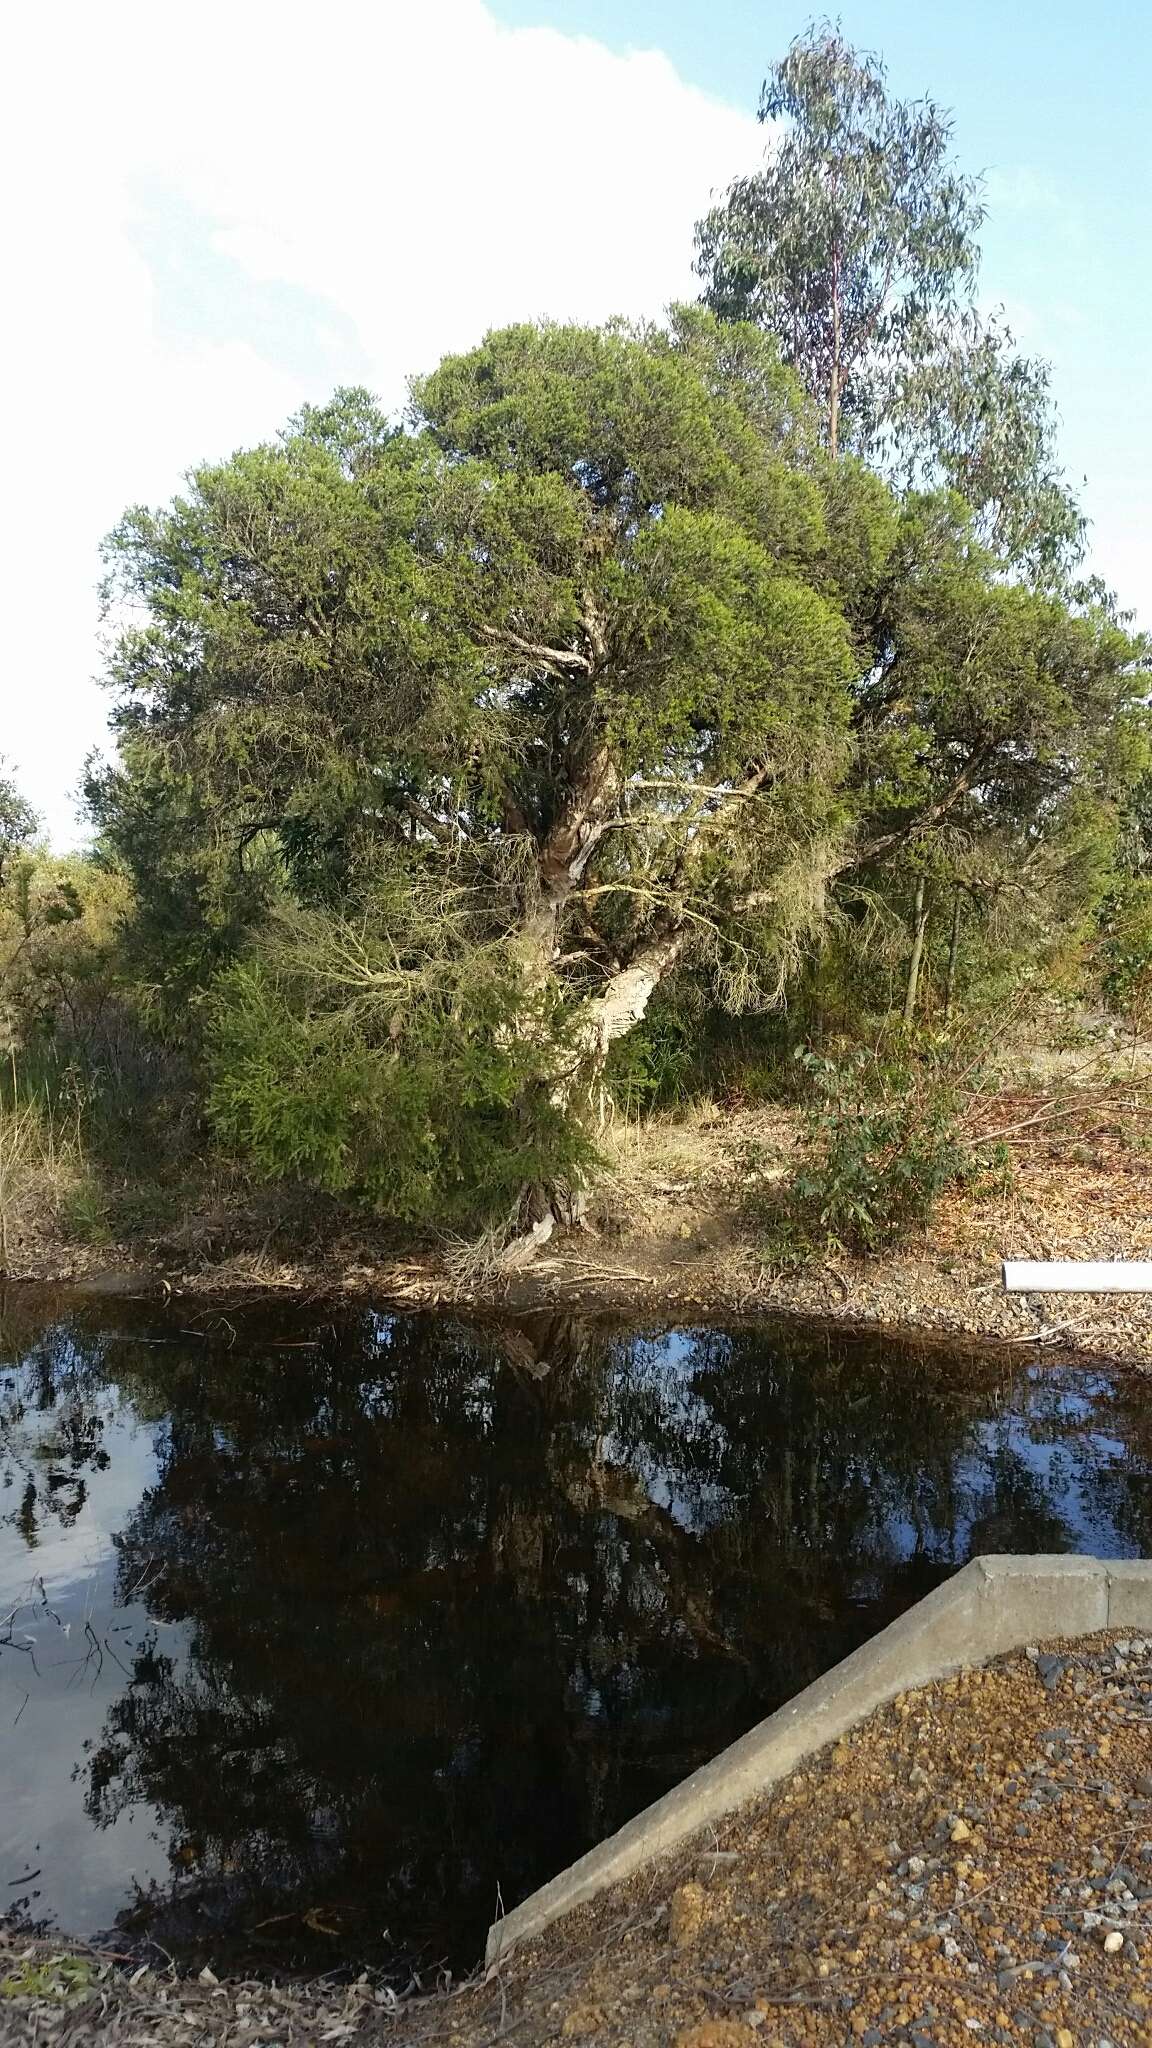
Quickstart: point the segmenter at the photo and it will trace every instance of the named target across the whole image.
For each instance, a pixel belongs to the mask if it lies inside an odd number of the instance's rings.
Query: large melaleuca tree
[[[1093,804],[1091,831],[1141,765],[1139,650],[1100,603],[1070,604],[1005,578],[963,503],[948,491],[897,498],[856,456],[830,454],[814,409],[768,337],[695,308],[662,329],[511,327],[420,380],[400,430],[358,392],[302,414],[279,440],[199,471],[165,511],[129,513],[110,544],[111,591],[122,625],[112,664],[121,759],[91,785],[97,822],[139,892],[134,943],[169,1018],[201,1020],[218,1128],[266,1169],[365,1195],[398,1216],[520,1214],[541,1237],[588,1158],[586,1119],[612,1048],[641,1022],[657,989],[689,968],[730,1008],[774,1002],[824,916],[826,891],[944,870],[962,846],[1039,875]]]
[[[861,472],[829,463],[797,384],[764,338],[688,311],[666,331],[513,327],[417,383],[405,432],[392,433],[361,393],[302,415],[278,442],[197,471],[187,494],[161,513],[130,513],[110,549],[115,602],[137,608],[113,659],[122,761],[92,789],[104,835],[135,871],[152,969],[179,1005],[237,958],[210,1005],[218,1119],[272,1169],[290,1167],[409,1213],[501,1204],[580,1160],[573,1108],[670,970],[691,957],[733,1003],[772,995],[838,857],[857,622],[895,529],[889,495]]]

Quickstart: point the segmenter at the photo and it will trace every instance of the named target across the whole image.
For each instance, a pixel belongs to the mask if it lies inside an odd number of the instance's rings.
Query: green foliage
[[[363,408],[346,397],[332,409],[343,422],[339,455],[308,414],[279,443],[196,473],[192,494],[161,514],[132,512],[109,544],[112,589],[143,607],[149,622],[122,635],[112,664],[123,765],[93,774],[90,794],[101,833],[136,878],[140,948],[181,1007],[281,901],[345,902],[372,849],[419,841],[430,864],[449,842],[492,871],[505,840],[543,837],[600,744],[611,746],[613,783],[645,771],[670,783],[654,881],[676,864],[699,807],[672,779],[707,785],[745,769],[749,756],[785,748],[800,780],[780,778],[778,816],[763,802],[766,853],[827,827],[835,808],[816,800],[845,724],[850,660],[820,482],[801,467],[808,443],[802,398],[770,347],[750,330],[728,347],[716,324],[698,313],[667,334],[520,327],[497,334],[415,386],[411,433],[387,439],[378,420],[356,453]]]
[[[962,1131],[962,1093],[946,1063],[904,1056],[880,1056],[859,1047],[840,1059],[799,1047],[796,1054],[808,1077],[812,1096],[804,1111],[805,1162],[792,1178],[784,1235],[793,1242],[861,1254],[873,1252],[928,1222],[940,1194],[972,1177],[978,1162]]]
[[[502,1219],[512,1211],[523,1188],[577,1178],[593,1157],[580,1125],[555,1092],[555,1077],[566,1056],[560,1019],[526,1009],[514,959],[506,947],[471,944],[468,908],[445,903],[427,912],[397,888],[375,929],[313,914],[271,935],[262,950],[222,975],[209,1004],[210,1115],[221,1137],[268,1178],[287,1176],[334,1194],[355,1197],[398,1220],[471,1224]]]
[[[1014,924],[1022,953],[1034,953],[1045,935],[1090,918],[1115,866],[1127,797],[1144,773],[1149,754],[1148,649],[1092,590],[1070,600],[996,576],[993,560],[974,536],[970,515],[957,499],[913,496],[906,503],[875,625],[875,664],[856,692],[854,790],[861,835],[849,885],[897,902],[911,872],[927,877],[947,901],[959,886],[989,932]]]
[[[10,863],[0,893],[0,1005],[7,1047],[68,1036],[75,1044],[86,1040],[97,1030],[101,1014],[112,999],[121,926],[131,906],[131,890],[126,877],[78,856],[55,857],[44,851],[20,852]]]
[[[999,557],[1019,565],[1043,581],[1058,581],[1082,556],[1086,523],[1058,465],[1048,364],[1020,355],[1002,315],[984,323],[970,310],[923,357],[906,359],[893,372],[886,401],[888,453],[904,484],[926,488],[943,482],[975,510],[980,537]]]
[[[114,1235],[108,1197],[99,1179],[90,1172],[79,1177],[63,1196],[60,1204],[59,1219],[65,1236],[79,1244],[100,1245],[112,1243]]]
[[[1102,989],[1109,1003],[1116,1009],[1146,1025],[1152,993],[1152,877],[1142,875],[1122,879],[1102,903],[1099,918]]]
[[[0,773],[0,887],[4,883],[6,871],[13,856],[35,833],[38,821],[32,808],[20,793],[13,780]]]
[[[799,40],[766,84],[761,112],[785,131],[763,172],[739,183],[699,230],[709,306],[673,308],[663,326],[514,325],[416,379],[402,424],[356,389],[301,412],[275,441],[198,469],[169,507],[130,510],[108,543],[108,598],[120,622],[109,665],[120,757],[88,778],[100,853],[79,878],[40,875],[10,896],[20,1043],[75,1044],[74,991],[111,986],[104,1074],[131,1071],[132,1030],[165,1124],[197,1142],[202,1105],[219,1140],[259,1168],[411,1220],[499,1216],[587,1167],[586,1111],[605,1083],[629,1108],[671,1102],[715,1072],[732,1095],[778,1087],[799,1034],[819,1046],[903,1008],[912,1022],[999,1000],[1014,976],[1076,981],[1099,907],[1133,863],[1149,769],[1148,650],[1097,585],[1069,586],[1081,526],[1054,459],[1047,373],[971,310],[980,196],[952,164],[950,122],[933,104],[894,101],[879,63],[824,27]],[[894,1069],[851,1125],[831,1079],[806,1212],[824,1233],[862,1244],[902,1227],[956,1171],[945,1110],[900,1108]],[[125,893],[112,947],[89,946],[97,874]],[[94,1106],[118,1096],[84,1055],[84,1085]]]
[[[930,101],[904,104],[889,97],[880,59],[851,49],[838,30],[824,24],[796,40],[762,86],[759,120],[785,125],[762,170],[738,181],[697,229],[699,260],[710,306],[725,319],[751,319],[781,338],[785,354],[821,407],[834,453],[841,419],[862,446],[876,429],[880,382],[892,364],[922,355],[934,314],[951,311],[968,290],[978,261],[974,235],[983,216],[976,186],[952,165],[950,120]]]
[[[605,1085],[617,1108],[627,1117],[637,1117],[652,1110],[671,1108],[687,1100],[699,1084],[708,1017],[698,1000],[677,1000],[676,991],[668,988],[651,1003],[641,1023],[614,1046],[605,1071]]]
[[[282,891],[282,857],[274,838],[257,827],[222,836],[213,804],[197,780],[147,733],[135,734],[126,720],[116,764],[89,767],[86,788],[90,814],[98,834],[105,867],[131,878],[131,898],[118,939],[124,967],[158,1025],[194,1043],[198,1022],[197,998],[218,967],[229,962]]]
[[[17,1967],[0,1978],[0,1999],[48,2001],[69,2003],[82,1998],[97,1984],[101,1971],[91,1959],[66,1953],[40,1953],[21,1959]]]
[[[732,1003],[763,1000],[820,908],[821,874],[844,822],[840,793],[864,591],[897,533],[888,493],[856,472],[833,485],[803,394],[765,337],[691,309],[662,329],[510,327],[416,383],[406,431],[394,433],[358,392],[300,416],[277,443],[202,469],[166,512],[132,511],[110,542],[110,593],[134,607],[112,659],[121,760],[90,779],[103,856],[131,874],[136,898],[124,946],[164,1028],[207,1065],[216,1130],[259,1162],[411,1217],[469,1201],[486,1214],[525,1178],[580,1156],[574,1121],[586,1079],[635,1010],[609,997],[636,961],[695,960]],[[358,998],[352,1015],[319,957],[321,928],[383,960],[400,948],[403,986],[437,990],[397,1045]],[[396,883],[441,907],[413,953]],[[467,900],[467,934],[458,946],[447,904]]]
[[[1001,315],[983,322],[972,304],[979,257],[976,235],[985,215],[978,182],[962,175],[951,160],[951,119],[929,99],[901,103],[890,95],[882,61],[847,44],[838,29],[824,23],[797,40],[763,85],[759,119],[784,124],[762,170],[734,182],[726,198],[697,227],[698,264],[708,305],[725,318],[754,322],[778,337],[785,357],[817,404],[834,454],[843,443],[883,465],[904,487],[955,489],[971,505],[982,537],[1002,559],[1049,580],[1064,578],[1083,553],[1084,521],[1057,463],[1048,366],[1020,355]]]
[[[125,944],[125,929],[136,910],[132,886],[123,871],[82,856],[55,857],[40,850],[18,856],[0,893],[0,1048],[6,1053],[17,1102],[30,1105],[51,1130],[67,1130],[74,1150],[83,1150],[64,1199],[52,1204],[71,1234],[96,1243],[109,1235],[108,1215],[121,1208],[120,1188],[163,1179],[185,1171],[203,1139],[195,1074],[186,1056],[158,1027],[156,1003],[135,978],[138,966]]]

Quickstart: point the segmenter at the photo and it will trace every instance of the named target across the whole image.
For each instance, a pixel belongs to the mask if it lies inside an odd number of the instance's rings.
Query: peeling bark
[[[609,823],[608,813],[616,795],[619,779],[607,748],[602,746],[588,761],[542,843],[538,856],[539,895],[522,922],[519,936],[529,979],[536,984],[545,978],[559,950],[559,931],[563,913]]]
[[[597,1066],[602,1066],[611,1045],[640,1022],[659,983],[675,963],[683,948],[684,932],[674,929],[642,947],[630,963],[614,976],[601,994],[588,1004],[578,1025],[578,1035]]]
[[[594,996],[585,1001],[572,1021],[575,1061],[570,1072],[553,1083],[552,1102],[565,1110],[597,1090],[611,1046],[640,1023],[657,988],[682,955],[688,932],[676,904],[698,855],[722,822],[761,788],[772,767],[762,762],[703,819],[682,849],[661,891],[670,897],[657,922]],[[538,858],[539,894],[522,921],[518,936],[528,991],[542,990],[560,957],[563,920],[599,843],[614,820],[621,779],[606,745],[586,758],[559,813],[541,843]],[[503,1271],[528,1264],[558,1226],[579,1225],[585,1205],[581,1191],[565,1186],[524,1188],[513,1234],[497,1262]]]
[[[555,1084],[552,1092],[555,1103],[567,1109],[577,1098],[597,1088],[611,1045],[642,1020],[654,992],[681,952],[685,938],[681,930],[672,930],[642,947],[632,961],[611,979],[604,991],[585,1006],[575,1023],[576,1047],[583,1056],[577,1068]],[[498,1269],[505,1272],[523,1269],[551,1238],[557,1227],[576,1228],[582,1223],[587,1201],[581,1189],[565,1184],[525,1187],[512,1237],[497,1258]]]

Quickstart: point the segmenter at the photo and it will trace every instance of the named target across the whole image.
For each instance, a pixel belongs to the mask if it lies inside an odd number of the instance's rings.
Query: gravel
[[[101,2048],[111,2043],[205,2048],[269,2048],[344,2041],[484,2048],[505,2040],[523,2048],[789,2048],[945,2048],[1024,2043],[1033,2048],[1152,2048],[1152,1640],[1113,1635],[1042,1646],[901,1697],[724,1826],[571,1915],[507,1960],[491,1977],[406,2006],[364,1977],[352,1985],[240,1983],[121,1968],[102,1954],[0,1934],[0,2042],[50,2048]]]
[[[722,1828],[561,1921],[536,1943],[514,1953],[490,1980],[405,2012],[392,2036],[405,2046],[432,2039],[477,2048],[508,2038],[519,2048],[576,2042],[583,2048],[850,2048],[900,2042],[918,2048],[1024,2043],[1030,2048],[1152,2048],[1152,1798],[1148,1790],[1152,1752],[1152,1641],[1107,1636],[1045,1646],[903,1696]]]

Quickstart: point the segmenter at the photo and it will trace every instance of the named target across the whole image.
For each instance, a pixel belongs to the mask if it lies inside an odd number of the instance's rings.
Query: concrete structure
[[[1089,1557],[993,1556],[977,1558],[838,1665],[494,1924],[488,1932],[487,1959],[490,1964],[519,1942],[777,1783],[805,1758],[830,1743],[900,1693],[1017,1648],[1047,1639],[1090,1634],[1111,1627],[1152,1633],[1152,1561],[1110,1562]]]

